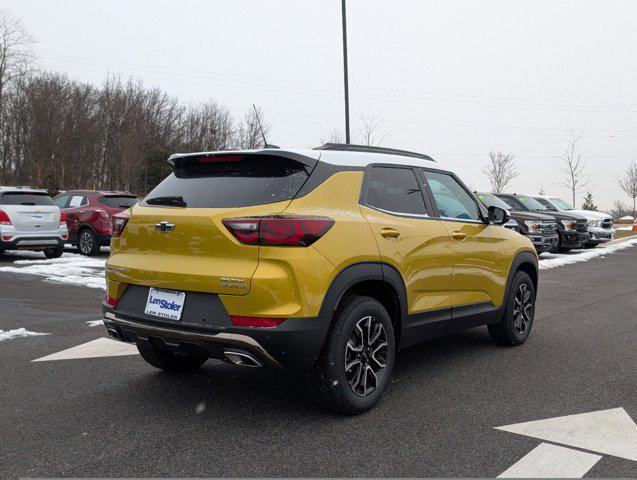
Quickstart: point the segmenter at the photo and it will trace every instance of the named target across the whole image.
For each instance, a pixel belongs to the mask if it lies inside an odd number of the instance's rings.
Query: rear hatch
[[[49,195],[45,192],[19,191],[3,192],[0,197],[0,209],[4,211],[8,216],[18,235],[22,233],[32,234],[35,232],[41,232],[44,234],[49,234],[55,232],[59,229],[60,209],[53,202]]]
[[[179,157],[175,162],[174,172],[163,181],[145,198],[131,210],[131,215],[120,238],[114,241],[109,266],[120,267],[112,269],[109,278],[123,282],[176,290],[184,290],[235,295],[243,295],[249,293],[251,278],[258,266],[259,246],[240,243],[221,222],[229,218],[277,215],[284,210],[304,184],[316,162],[306,158],[296,159],[278,155],[247,153],[193,155]]]

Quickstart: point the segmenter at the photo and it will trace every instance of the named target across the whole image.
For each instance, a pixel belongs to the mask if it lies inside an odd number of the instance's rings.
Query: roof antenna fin
[[[259,116],[258,111],[256,108],[255,104],[253,104],[253,107],[256,119],[263,139],[264,144],[264,148],[281,148],[277,146],[272,144],[268,144],[264,131],[261,124]]]

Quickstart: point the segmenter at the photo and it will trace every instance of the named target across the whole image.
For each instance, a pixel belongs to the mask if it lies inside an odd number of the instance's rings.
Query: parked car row
[[[521,234],[530,238],[538,253],[564,251],[581,248],[591,248],[615,238],[615,232],[612,216],[606,213],[584,210],[577,210],[566,202],[556,197],[534,195],[475,192],[485,206],[498,206],[509,210],[512,222],[504,226],[515,230]]]
[[[77,247],[80,254],[87,255],[94,255],[100,252],[100,246],[109,246],[112,233],[112,216],[128,208],[138,201],[136,196],[128,192],[79,190],[63,192],[54,198],[50,197],[46,190],[29,187],[0,187],[0,253],[5,250],[25,250],[42,251],[48,259],[61,256],[67,243]]]

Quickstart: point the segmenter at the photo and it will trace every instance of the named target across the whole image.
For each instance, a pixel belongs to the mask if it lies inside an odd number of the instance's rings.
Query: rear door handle
[[[387,239],[397,239],[400,235],[400,233],[396,230],[392,228],[382,228],[380,232],[381,236]]]
[[[461,241],[466,239],[467,238],[467,234],[462,232],[456,231],[452,233],[452,238],[458,241]]]

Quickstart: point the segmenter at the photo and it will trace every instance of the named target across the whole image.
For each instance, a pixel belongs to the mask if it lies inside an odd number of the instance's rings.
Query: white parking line
[[[32,361],[37,362],[64,360],[107,357],[116,356],[137,355],[138,351],[136,345],[117,341],[107,338],[98,338],[98,339],[73,347]]]
[[[497,478],[582,478],[602,457],[597,455],[546,443],[542,443],[530,452],[500,475]]]

